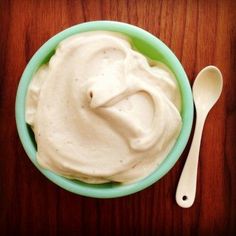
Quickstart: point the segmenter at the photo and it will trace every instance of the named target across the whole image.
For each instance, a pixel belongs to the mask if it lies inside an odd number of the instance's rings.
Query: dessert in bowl
[[[141,190],[155,182],[168,172],[180,156],[187,142],[191,129],[193,114],[193,108],[191,92],[187,77],[179,61],[167,46],[151,34],[137,27],[124,23],[108,21],[95,21],[74,26],[58,34],[45,43],[36,53],[27,66],[22,76],[18,89],[16,101],[16,118],[18,131],[23,145],[29,157],[42,173],[55,183],[63,188],[75,193],[87,196],[105,198],[124,196]]]

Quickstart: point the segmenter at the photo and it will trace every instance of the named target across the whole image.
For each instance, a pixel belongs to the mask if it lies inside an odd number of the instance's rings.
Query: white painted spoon
[[[176,196],[176,200],[179,206],[186,208],[191,207],[195,199],[196,192],[197,178],[197,172],[200,146],[203,128],[207,115],[210,110],[214,105],[220,96],[222,90],[223,82],[222,74],[218,68],[214,66],[208,66],[200,71],[195,80],[192,88],[194,101],[196,109],[196,124],[193,139],[189,153],[177,187]]]

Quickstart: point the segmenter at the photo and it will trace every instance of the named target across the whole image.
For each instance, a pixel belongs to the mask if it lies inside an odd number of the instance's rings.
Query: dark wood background
[[[8,1],[0,0],[0,235],[50,235],[118,235],[231,235],[236,232],[236,80],[236,66],[235,61],[236,49],[236,1],[176,0],[150,1],[146,0],[94,1],[73,1],[53,0],[30,1],[22,0]],[[58,187],[45,178],[32,164],[25,153],[19,140],[16,129],[14,113],[14,105],[17,86],[26,64],[38,48],[53,35],[68,27],[82,22],[101,19],[116,20],[130,23],[146,29],[164,41],[175,53],[182,63],[189,77],[191,84],[200,69],[210,64],[214,64],[220,68],[224,77],[224,87],[222,96],[207,118],[201,147],[197,194],[195,203],[191,209],[182,209],[175,203],[175,192],[177,183],[189,149],[189,145],[180,159],[171,171],[157,183],[143,191],[126,197],[108,200],[87,198],[70,193]]]

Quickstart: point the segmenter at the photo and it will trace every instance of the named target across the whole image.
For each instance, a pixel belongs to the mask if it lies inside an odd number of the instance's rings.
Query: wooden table
[[[116,1],[108,0],[92,1],[45,1],[31,1],[21,0],[9,1],[1,0],[0,7],[0,137],[0,235],[7,235],[80,235],[231,235],[236,232],[236,88],[236,66],[235,62],[236,48],[236,2],[224,0],[214,1],[196,0],[170,1],[124,0]],[[200,69],[210,64],[214,64],[220,68],[224,77],[224,87],[222,96],[207,118],[201,147],[197,194],[194,206],[189,209],[182,209],[175,203],[175,192],[177,183],[189,149],[189,145],[173,169],[163,178],[155,184],[145,190],[127,197],[106,200],[83,197],[68,192],[58,187],[43,176],[32,164],[25,153],[17,135],[14,113],[14,108],[16,89],[22,73],[27,63],[38,48],[47,40],[58,32],[68,27],[82,22],[101,19],[116,20],[131,23],[147,30],[161,39],[173,50],[182,63],[188,75],[191,84]]]

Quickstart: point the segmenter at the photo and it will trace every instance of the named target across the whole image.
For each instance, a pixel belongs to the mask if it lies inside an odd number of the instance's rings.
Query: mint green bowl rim
[[[113,21],[91,21],[73,26],[57,34],[41,46],[31,59],[25,69],[19,83],[16,98],[15,111],[17,128],[20,139],[25,150],[28,156],[33,163],[46,177],[59,186],[69,191],[80,195],[98,198],[111,198],[125,196],[142,190],[156,182],[168,172],[174,165],[181,155],[188,141],[192,126],[193,118],[193,102],[191,90],[187,76],[180,62],[171,50],[160,40],[148,32],[136,26],[125,23]],[[28,86],[33,74],[36,72],[40,65],[44,63],[46,57],[49,57],[48,53],[53,51],[60,41],[74,34],[87,31],[93,31],[95,30],[107,30],[121,32],[125,34],[132,35],[142,39],[153,48],[165,55],[165,59],[169,62],[169,66],[176,76],[179,84],[182,96],[182,113],[181,113],[183,124],[180,134],[175,145],[167,157],[155,171],[145,178],[134,183],[123,185],[110,184],[107,188],[107,186],[88,184],[68,179],[58,175],[48,170],[41,168],[38,164],[36,158],[36,152],[33,141],[31,137],[25,121],[25,100]]]

